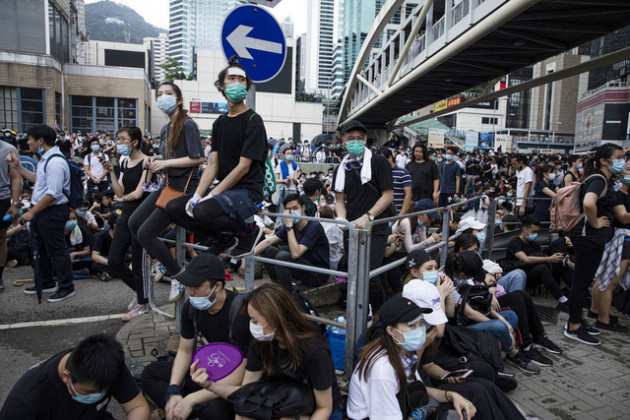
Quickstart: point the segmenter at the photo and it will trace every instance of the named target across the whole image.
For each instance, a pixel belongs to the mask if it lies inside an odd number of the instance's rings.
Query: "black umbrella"
[[[323,133],[316,136],[312,139],[311,144],[316,145],[316,146],[322,143],[332,143],[332,136],[328,134]]]

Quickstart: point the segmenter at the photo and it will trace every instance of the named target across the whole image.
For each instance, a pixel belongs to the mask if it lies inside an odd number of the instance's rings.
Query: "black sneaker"
[[[1,277],[0,279],[0,293],[4,292],[5,290],[4,280]]]
[[[106,272],[102,272],[98,274],[98,278],[103,282],[107,282],[111,280],[111,278],[112,278],[110,274]]]
[[[261,237],[263,232],[257,225],[254,225],[253,229],[246,233],[245,235],[238,237],[238,243],[234,248],[231,253],[231,258],[240,258],[252,253],[253,253],[254,249]]]
[[[76,293],[74,288],[70,289],[60,289],[46,300],[50,303],[53,303],[60,302],[71,297],[75,295]]]
[[[511,392],[517,388],[518,384],[517,380],[513,377],[507,377],[497,376],[494,381],[495,385],[498,387],[505,393]]]
[[[601,332],[597,329],[591,326],[587,323],[586,322],[582,322],[582,325],[589,334],[593,336],[596,336],[601,334]]]
[[[532,374],[536,374],[540,373],[540,368],[522,352],[520,352],[513,356],[506,356],[505,361],[511,364],[524,372]]]
[[[533,347],[536,349],[543,349],[551,353],[558,354],[562,354],[563,350],[546,337],[538,337],[534,342]]]
[[[224,240],[211,243],[213,244],[208,248],[208,252],[214,255],[218,255],[226,252],[235,246],[237,242],[236,238],[232,237],[229,237]]]
[[[626,327],[621,325],[616,321],[613,321],[612,316],[608,324],[603,323],[598,320],[595,324],[597,328],[615,332],[627,332],[630,330]]]
[[[590,345],[598,345],[602,343],[599,340],[593,337],[586,329],[584,323],[582,323],[581,327],[576,330],[571,330],[568,324],[564,330],[564,335],[568,338]]]
[[[569,312],[569,306],[568,301],[566,302],[557,304],[556,308],[558,311],[563,312],[568,314]]]
[[[54,293],[57,291],[57,287],[54,283],[53,285],[43,286],[42,291],[42,293]],[[32,287],[28,287],[23,290],[24,294],[30,295],[34,295],[37,293],[36,290],[35,286],[30,286]]]
[[[592,319],[596,319],[597,320],[599,315],[589,310],[587,313],[587,317]],[[613,315],[609,315],[609,318],[610,322],[616,322],[618,321],[618,317]]]
[[[526,351],[524,350],[520,352],[522,353],[533,362],[540,366],[549,367],[553,366],[553,360],[547,357],[540,354],[538,350],[533,347]]]

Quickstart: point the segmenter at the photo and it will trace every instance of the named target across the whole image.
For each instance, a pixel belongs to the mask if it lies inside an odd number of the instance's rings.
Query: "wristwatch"
[[[295,226],[293,225],[286,227],[287,232],[293,230]]]
[[[375,218],[374,215],[373,215],[369,212],[366,213],[368,217],[370,222],[374,221]]]
[[[168,401],[171,396],[176,395],[182,395],[180,386],[172,384],[167,387],[165,395],[165,401]]]

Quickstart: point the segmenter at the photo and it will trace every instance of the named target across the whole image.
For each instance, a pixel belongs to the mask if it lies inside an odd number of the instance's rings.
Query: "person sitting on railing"
[[[508,272],[517,268],[523,269],[527,275],[527,285],[531,287],[536,285],[542,283],[558,302],[557,309],[564,312],[568,312],[568,299],[562,291],[552,272],[550,263],[558,263],[564,261],[565,255],[561,253],[556,253],[550,256],[545,255],[542,251],[536,240],[541,229],[540,221],[533,215],[529,215],[523,219],[521,233],[518,237],[512,239],[508,244],[506,256],[501,265],[504,270]]]
[[[286,197],[284,203],[285,212],[284,223],[274,234],[261,242],[255,247],[254,254],[281,261],[290,262],[308,267],[330,268],[330,257],[328,240],[324,229],[319,222],[305,220],[300,217],[304,214],[308,198],[292,194]],[[273,282],[279,283],[290,292],[293,288],[293,282],[298,281],[309,287],[319,287],[329,279],[329,274],[316,274],[310,271],[296,269],[268,263],[263,263]],[[282,243],[288,247],[288,252],[273,246]],[[244,272],[245,261],[241,261],[241,272]]]
[[[547,165],[542,165],[536,176],[536,182],[534,198],[535,198],[533,214],[539,221],[550,221],[550,214],[549,209],[551,201],[548,199],[552,199],[556,197],[556,186],[553,182],[557,176],[553,166]]]

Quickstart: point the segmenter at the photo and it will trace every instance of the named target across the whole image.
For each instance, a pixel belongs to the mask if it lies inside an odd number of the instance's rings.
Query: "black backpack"
[[[55,153],[49,157],[44,165],[44,173],[45,175],[47,166],[51,159],[58,156],[64,159],[67,163],[69,167],[70,177],[70,193],[67,195],[64,189],[63,194],[68,198],[69,206],[75,209],[80,208],[83,204],[83,189],[82,176],[83,170],[74,162],[69,160],[62,154]]]
[[[435,363],[445,369],[450,370],[469,368],[480,362],[491,367],[495,373],[502,370],[501,353],[497,339],[488,332],[464,327],[455,327],[447,324],[438,349],[435,353]]]

